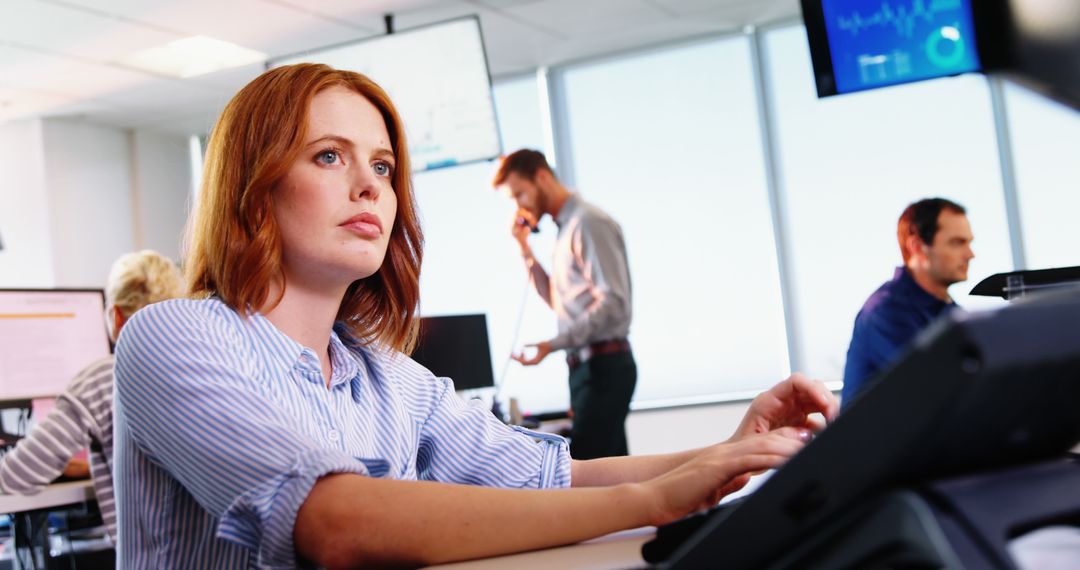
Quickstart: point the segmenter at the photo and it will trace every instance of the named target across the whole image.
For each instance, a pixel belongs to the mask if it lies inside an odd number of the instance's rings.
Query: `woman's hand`
[[[757,396],[752,402],[746,414],[731,439],[732,442],[754,434],[764,433],[783,427],[793,427],[810,429],[816,432],[824,428],[820,421],[814,418],[813,414],[822,414],[827,422],[833,421],[839,412],[839,401],[821,381],[812,380],[801,374],[795,373],[787,379]]]
[[[80,459],[71,459],[63,471],[63,476],[74,479],[81,479],[90,477],[90,471],[88,462]]]
[[[654,507],[649,518],[652,525],[661,525],[678,519],[695,511],[715,506],[722,497],[744,486],[752,474],[776,467],[802,448],[813,434],[806,428],[785,427],[763,434],[747,436],[739,440],[717,444],[702,450],[696,457],[673,470],[640,484],[653,494]]]

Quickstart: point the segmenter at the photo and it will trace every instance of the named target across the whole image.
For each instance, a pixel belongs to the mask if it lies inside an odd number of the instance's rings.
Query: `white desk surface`
[[[12,495],[0,493],[0,513],[14,513],[80,503],[95,498],[92,482],[88,480],[51,484],[36,495]]]
[[[641,546],[655,536],[656,527],[643,527],[608,535],[578,544],[523,553],[428,567],[441,570],[492,570],[510,568],[517,570],[548,570],[560,568],[572,568],[582,570],[617,570],[643,568],[647,565],[641,555]]]

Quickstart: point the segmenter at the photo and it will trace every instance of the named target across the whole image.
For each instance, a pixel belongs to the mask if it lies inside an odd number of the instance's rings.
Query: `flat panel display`
[[[60,394],[75,374],[92,362],[109,354],[110,348],[104,318],[104,295],[102,290],[0,290],[0,400],[19,400]]]
[[[418,343],[411,357],[439,377],[447,377],[453,379],[456,391],[495,386],[486,318],[484,314],[461,315],[425,317],[421,319]]]
[[[388,92],[404,121],[414,171],[422,171],[476,161],[493,159],[502,153],[486,57],[478,17],[468,17],[271,60],[267,66],[272,67],[306,62],[323,63],[336,68],[356,71],[369,77]]]
[[[975,41],[975,28],[971,0],[803,0],[803,9],[817,82],[819,96],[847,93],[975,71],[982,69]]]

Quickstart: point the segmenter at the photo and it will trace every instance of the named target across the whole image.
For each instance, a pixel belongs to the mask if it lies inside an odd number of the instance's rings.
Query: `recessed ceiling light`
[[[203,36],[195,36],[171,42],[167,44],[140,51],[119,61],[123,65],[153,73],[183,78],[188,78],[216,71],[264,61],[268,58],[266,54],[227,42]]]

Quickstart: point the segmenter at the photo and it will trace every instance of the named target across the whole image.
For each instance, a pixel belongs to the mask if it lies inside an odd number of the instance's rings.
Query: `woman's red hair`
[[[369,101],[383,114],[396,162],[392,183],[397,199],[397,210],[384,262],[376,274],[350,284],[336,317],[358,341],[408,352],[415,343],[423,237],[415,207],[404,126],[392,102],[382,89],[364,75],[319,64],[300,64],[270,69],[247,85],[229,102],[210,135],[198,208],[189,226],[186,268],[189,291],[193,296],[217,296],[241,315],[268,305],[271,283],[277,280],[284,291],[280,236],[272,211],[272,190],[299,156],[305,138],[309,105],[317,93],[335,85],[351,89]]]

